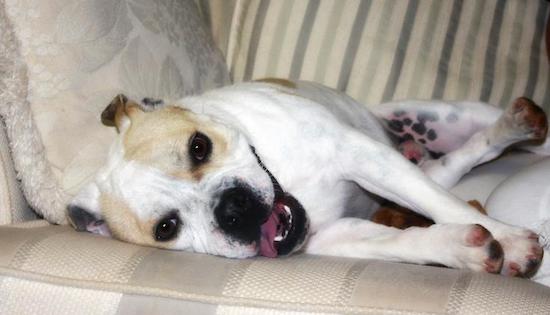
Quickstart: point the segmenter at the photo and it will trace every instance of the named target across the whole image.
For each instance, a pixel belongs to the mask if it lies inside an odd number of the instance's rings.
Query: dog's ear
[[[82,190],[70,203],[67,208],[67,212],[68,220],[77,231],[85,231],[110,237],[111,235],[109,228],[101,216],[99,204],[99,190],[95,183],[91,183]]]
[[[104,125],[109,126],[114,126],[120,132],[125,121],[132,118],[132,116],[138,113],[143,113],[143,111],[139,105],[135,102],[128,99],[124,94],[119,94],[114,98],[104,110],[101,115],[101,120]]]

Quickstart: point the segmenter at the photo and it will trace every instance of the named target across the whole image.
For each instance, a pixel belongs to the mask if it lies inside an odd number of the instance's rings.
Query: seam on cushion
[[[0,267],[0,275],[7,277],[23,279],[29,281],[37,281],[54,285],[66,286],[83,289],[99,290],[126,294],[152,296],[177,299],[216,305],[239,306],[244,307],[267,308],[277,310],[315,312],[344,312],[347,314],[366,314],[375,312],[377,314],[418,314],[429,315],[442,314],[444,313],[423,312],[408,310],[397,310],[399,309],[339,305],[341,306],[330,306],[299,303],[283,303],[276,301],[270,301],[248,298],[216,296],[177,291],[169,289],[154,288],[124,284],[99,282],[86,280],[87,281],[60,277],[25,271],[4,267]]]
[[[3,175],[4,178],[3,182],[5,189],[7,197],[8,209],[0,209],[0,211],[2,211],[7,210],[5,214],[6,215],[3,215],[1,220],[3,221],[5,219],[7,224],[12,223],[13,223],[13,204],[12,197],[11,193],[12,193],[9,183],[7,171],[5,166],[6,164],[3,154],[0,153],[0,164],[3,171],[0,175]],[[0,126],[1,129],[3,127],[1,126]]]

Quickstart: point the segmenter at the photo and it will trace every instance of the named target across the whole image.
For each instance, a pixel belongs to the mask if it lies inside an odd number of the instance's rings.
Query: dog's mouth
[[[282,192],[276,199],[271,213],[266,222],[261,227],[260,249],[259,251],[260,255],[273,258],[282,255],[286,255],[299,249],[299,247],[304,241],[307,234],[308,226],[308,222],[305,210],[297,200],[290,194]]]
[[[251,147],[252,151],[256,157],[260,166],[264,169],[271,179],[275,194],[274,202],[269,216],[265,222],[261,225],[260,245],[259,254],[266,257],[274,258],[282,255],[286,255],[298,250],[300,246],[304,243],[308,230],[308,226],[309,222],[305,210],[296,198],[284,191],[272,173],[267,168],[256,153],[254,148]]]

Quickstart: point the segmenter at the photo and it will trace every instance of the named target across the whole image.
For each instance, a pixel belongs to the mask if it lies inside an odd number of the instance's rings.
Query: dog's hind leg
[[[477,133],[493,126],[506,111],[486,103],[465,101],[454,102],[434,101],[398,101],[383,104],[374,107],[370,110],[382,123],[388,133],[392,134],[399,144],[412,141],[423,146],[434,160],[445,154],[459,149],[473,136]],[[550,141],[546,141],[543,145],[522,145],[521,148],[540,154],[550,155]],[[523,103],[529,105],[527,112],[543,111],[528,98],[518,98],[513,104]],[[517,126],[509,126],[513,130],[517,131]],[[541,115],[531,115],[531,119]],[[499,132],[506,132],[506,130],[499,130]],[[513,105],[506,110],[510,111]],[[519,137],[518,141],[524,140]]]
[[[416,100],[385,103],[374,107],[370,110],[382,123],[388,133],[392,134],[399,144],[411,140],[421,145],[435,158],[459,148],[475,133],[486,128],[495,122],[502,113],[502,109],[485,103],[474,102],[417,101]]]
[[[445,188],[451,188],[457,183],[459,179],[474,167],[497,157],[510,146],[526,140],[541,141],[546,139],[548,126],[546,115],[539,107],[529,100],[524,98],[519,98],[503,112],[495,123],[471,136],[461,147],[437,159],[425,161],[420,167],[428,176]]]
[[[528,230],[507,225],[481,214],[465,202],[452,195],[440,185],[433,181],[416,166],[408,161],[395,150],[355,130],[351,129],[340,137],[335,145],[337,155],[336,160],[342,172],[343,179],[353,181],[368,191],[407,207],[434,220],[438,223],[481,224],[488,229],[503,247],[505,254],[505,265],[503,273],[508,275],[519,274],[530,274],[539,267],[542,257],[542,251],[536,235]]]
[[[496,273],[500,272],[504,256],[501,246],[493,237],[490,232],[480,225],[470,224],[438,224],[423,228],[413,227],[403,230],[385,226],[368,221],[355,218],[343,218],[321,230],[311,237],[305,248],[306,253],[328,255],[375,259],[423,264],[441,264],[449,267]]]

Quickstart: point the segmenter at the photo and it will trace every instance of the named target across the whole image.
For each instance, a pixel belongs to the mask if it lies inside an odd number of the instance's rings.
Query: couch
[[[101,129],[98,115],[111,96],[122,91],[136,96],[178,97],[182,93],[195,93],[233,81],[270,77],[314,80],[347,92],[367,105],[400,98],[477,99],[504,106],[516,95],[526,95],[543,105],[550,106],[549,67],[544,51],[544,37],[550,6],[547,1],[327,1],[205,0],[173,2],[129,0],[113,1],[26,1],[0,0],[0,85],[2,92],[0,111],[5,126],[0,132],[0,314],[420,314],[550,314],[550,288],[530,280],[437,267],[301,254],[277,259],[260,258],[239,260],[143,247],[73,230],[64,220],[62,207],[101,163],[111,131]],[[464,199],[488,200],[524,170],[544,158],[526,153],[515,153],[472,171],[452,191]],[[65,26],[60,36],[34,35],[51,27],[52,16]],[[183,38],[195,46],[182,48],[178,43]],[[173,26],[192,27],[192,32],[181,32]],[[91,55],[95,48],[102,58]],[[162,78],[151,83],[149,76]]]

